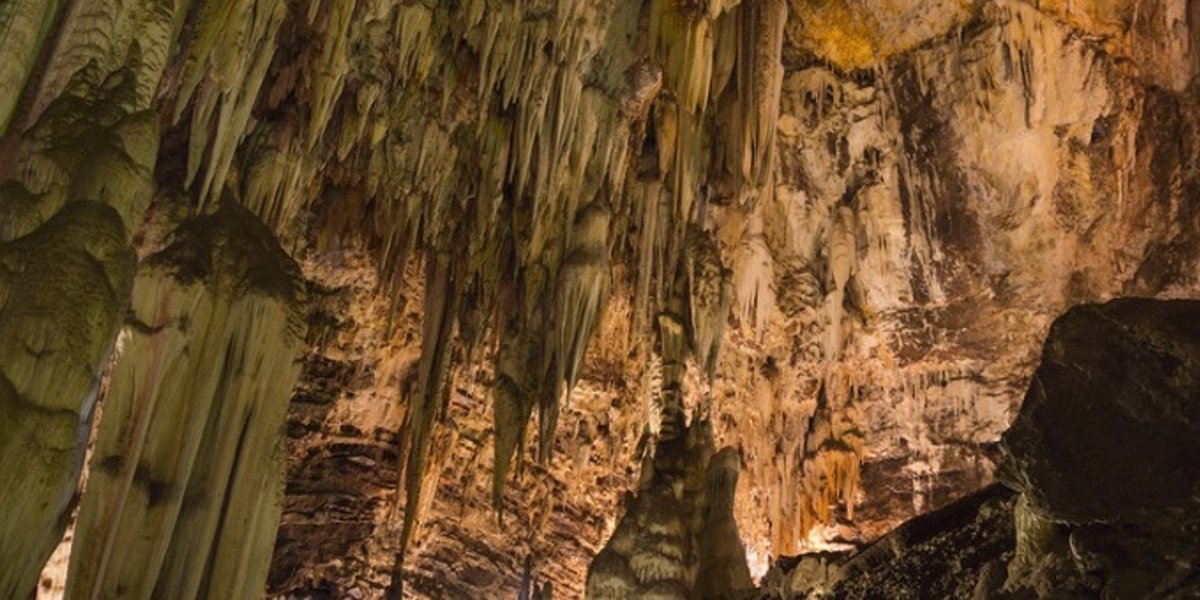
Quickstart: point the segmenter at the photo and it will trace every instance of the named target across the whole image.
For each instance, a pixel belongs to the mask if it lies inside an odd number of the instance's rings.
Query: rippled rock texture
[[[494,597],[551,584],[559,596],[585,593],[588,565],[618,529],[624,493],[643,490],[641,462],[682,423],[709,423],[715,448],[735,448],[740,470],[731,508],[753,577],[782,555],[853,548],[996,479],[996,443],[1016,416],[1052,319],[1074,305],[1125,296],[1196,297],[1200,246],[1197,173],[1200,13],[1190,1],[722,0],[0,0],[0,507],[0,596],[26,595],[68,524],[78,559],[49,581],[74,598],[110,592],[219,597],[265,586],[274,595]],[[195,532],[211,561],[180,548]]]

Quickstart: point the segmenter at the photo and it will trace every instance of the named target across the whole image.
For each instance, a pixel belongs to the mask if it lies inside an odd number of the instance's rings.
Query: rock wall
[[[255,396],[272,408],[255,427],[274,424],[296,371],[283,357],[305,355],[288,416],[288,492],[260,515],[284,515],[269,581],[276,592],[378,595],[404,589],[422,595],[496,595],[548,580],[567,595],[583,592],[587,563],[617,525],[617,498],[636,486],[638,460],[678,414],[708,419],[717,445],[737,447],[744,463],[732,508],[755,575],[774,557],[861,542],[994,479],[993,445],[1013,419],[1051,319],[1073,304],[1124,295],[1183,297],[1197,292],[1196,77],[1200,17],[1190,2],[877,2],[873,0],[462,0],[209,0],[154,2],[8,0],[1,10],[0,114],[0,337],[0,491],[4,565],[0,595],[31,589],[70,514],[103,370],[112,385],[162,360],[170,343],[194,349],[168,384],[239,371],[195,331],[145,331],[149,278],[216,311],[205,328],[280,362]],[[254,284],[209,292],[155,270],[163,238],[237,204],[267,239],[251,249],[229,248],[231,264],[298,264],[314,295],[256,295]],[[117,486],[83,503],[138,516],[146,509],[132,454],[105,469],[106,449],[131,442],[101,420],[91,469]],[[142,444],[169,439],[146,467],[204,454],[147,407],[170,405],[148,397],[112,401]],[[112,557],[80,549],[80,586],[100,590]],[[200,435],[216,454],[234,453],[235,420]],[[168,542],[165,513],[143,522],[161,552]],[[261,549],[239,560],[250,583],[266,569]],[[274,486],[265,445],[254,452],[262,486]],[[149,481],[192,481],[181,465]],[[284,323],[306,314],[309,334]],[[253,527],[258,549],[274,526]],[[137,358],[113,352],[118,335]],[[269,309],[274,325],[244,315]],[[522,523],[501,526],[495,512]]]
[[[1195,568],[1200,552],[1194,536],[1197,477],[1191,467],[1200,456],[1193,440],[1197,419],[1198,332],[1192,327],[1200,302],[1129,299],[1098,305],[1080,305],[1055,321],[1017,420],[1003,436],[1003,484],[997,484],[908,522],[854,553],[807,555],[778,564],[759,591],[759,598],[849,598],[930,596],[966,598],[1091,597],[1133,598],[1194,596],[1200,587]]]

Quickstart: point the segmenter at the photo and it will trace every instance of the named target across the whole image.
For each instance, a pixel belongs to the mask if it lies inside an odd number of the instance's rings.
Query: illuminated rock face
[[[0,514],[0,536],[5,540],[0,555],[0,597],[21,597],[35,587],[42,567],[68,524],[98,393],[99,377],[114,343],[130,298],[134,259],[129,240],[150,201],[153,186],[149,181],[158,139],[152,116],[138,110],[130,97],[136,85],[129,71],[119,71],[102,78],[93,68],[79,72],[70,90],[53,102],[25,136],[8,144],[2,184],[3,223],[0,227],[0,381],[0,403],[4,425],[0,427],[0,498],[6,508]]]
[[[66,587],[72,597],[121,588],[143,598],[161,584],[182,595],[236,595],[267,582],[273,594],[376,595],[406,593],[492,597],[551,582],[559,595],[583,595],[590,564],[621,522],[623,492],[649,493],[639,464],[686,423],[708,423],[715,447],[735,447],[741,459],[729,516],[756,576],[778,557],[860,543],[993,481],[995,444],[1015,417],[1052,319],[1075,304],[1121,296],[1196,296],[1200,238],[1197,198],[1199,13],[1185,0],[1093,2],[813,0],[185,0],[158,2],[6,0],[0,8],[0,415],[0,537],[0,597],[25,594],[70,518],[87,447],[93,448]],[[178,554],[185,534],[227,548],[224,504],[189,512],[189,499],[221,492],[239,500],[239,549],[205,565]],[[277,427],[286,427],[287,491],[278,498],[280,448]],[[206,255],[211,269],[179,269]]]
[[[301,281],[295,263],[279,248],[270,231],[245,209],[227,200],[214,213],[173,225],[163,247],[145,258],[134,281],[130,321],[137,324],[126,334],[120,359],[111,370],[102,419],[93,442],[91,467],[76,524],[66,591],[69,598],[133,596],[149,597],[168,589],[184,597],[255,597],[264,586],[280,513],[286,464],[282,424],[297,375],[303,336]]]
[[[997,484],[906,523],[874,543],[854,552],[805,556],[776,568],[759,591],[762,598],[915,596],[997,598],[1065,596],[1076,597],[1189,597],[1200,591],[1200,580],[1194,568],[1200,553],[1195,537],[1198,477],[1193,466],[1200,457],[1194,434],[1200,419],[1200,333],[1195,326],[1200,302],[1124,299],[1102,304],[1078,305],[1053,323],[1033,380],[1015,422],[1003,437],[1002,484]]]

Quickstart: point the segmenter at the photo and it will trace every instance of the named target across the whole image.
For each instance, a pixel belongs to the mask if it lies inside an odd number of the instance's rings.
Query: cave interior
[[[1200,582],[1200,0],[0,0],[0,600],[400,598],[779,599],[804,598],[1198,598]]]

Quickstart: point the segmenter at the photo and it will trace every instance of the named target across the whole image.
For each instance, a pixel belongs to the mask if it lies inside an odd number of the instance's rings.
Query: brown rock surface
[[[863,549],[840,555],[806,555],[782,563],[768,576],[760,593],[763,598],[837,597],[1040,598],[1188,598],[1200,593],[1200,546],[1196,537],[1197,470],[1196,437],[1200,336],[1195,324],[1200,302],[1124,299],[1098,305],[1079,305],[1055,321],[1019,416],[1003,438],[1005,485],[998,484],[907,522]]]
[[[551,581],[560,597],[582,594],[588,564],[617,528],[621,495],[638,487],[639,461],[677,415],[710,422],[715,447],[735,447],[743,462],[732,510],[754,576],[782,555],[861,544],[994,480],[994,446],[1016,415],[1052,319],[1076,304],[1126,296],[1185,298],[1200,293],[1199,106],[1200,14],[1192,1],[852,0],[203,0],[166,2],[6,0],[0,10],[0,340],[0,438],[0,496],[21,489],[22,512],[0,513],[4,535],[21,536],[20,574],[0,574],[0,595],[24,593],[71,511],[101,369],[114,359],[134,279],[127,259],[154,254],[155,214],[204,219],[228,200],[243,205],[302,269],[310,291],[302,373],[288,412],[287,491],[265,508],[283,512],[268,580],[271,594],[377,597],[386,593],[401,549],[408,594],[433,597],[514,595],[523,583]],[[186,368],[221,373],[209,352]],[[86,223],[56,242],[58,224],[74,218]],[[23,457],[37,455],[47,467],[30,472]],[[290,385],[283,368],[266,387]],[[24,531],[25,513],[42,524]]]

